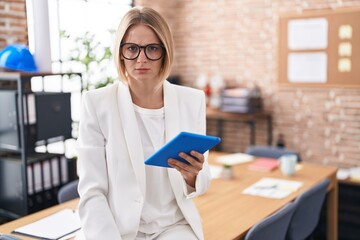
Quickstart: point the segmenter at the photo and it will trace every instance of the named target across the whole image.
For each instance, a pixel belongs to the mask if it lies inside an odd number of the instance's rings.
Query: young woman
[[[117,30],[114,51],[115,63],[121,80],[110,86],[84,93],[78,144],[78,164],[80,201],[79,210],[84,235],[87,240],[97,239],[171,239],[203,239],[201,220],[192,199],[206,191],[210,182],[209,167],[205,156],[193,150],[190,155],[180,153],[178,154],[190,163],[186,164],[171,158],[167,163],[174,168],[164,168],[145,165],[144,160],[180,132],[184,131],[205,134],[206,128],[205,121],[205,97],[203,91],[171,84],[166,79],[171,71],[174,55],[174,46],[170,29],[163,18],[151,8],[135,7],[124,16]]]

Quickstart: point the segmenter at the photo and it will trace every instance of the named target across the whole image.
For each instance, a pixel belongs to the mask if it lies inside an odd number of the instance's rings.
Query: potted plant
[[[233,177],[233,170],[232,165],[227,164],[223,164],[223,168],[221,173],[221,177],[224,179],[232,179]]]
[[[83,36],[72,36],[65,31],[61,31],[60,36],[63,39],[72,42],[73,47],[70,53],[69,60],[78,64],[83,69],[84,83],[83,88],[87,90],[95,88],[99,88],[107,85],[113,83],[116,78],[109,73],[108,70],[109,63],[112,59],[112,53],[110,47],[105,45],[100,41],[96,40],[95,35],[89,32],[85,32]],[[109,29],[109,33],[111,34],[114,32]]]

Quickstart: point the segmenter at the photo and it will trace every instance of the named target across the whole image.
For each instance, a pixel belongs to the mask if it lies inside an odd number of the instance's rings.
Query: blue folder
[[[178,155],[181,151],[190,155],[190,151],[194,150],[202,154],[216,145],[222,140],[218,137],[204,135],[187,132],[180,132],[179,134],[167,143],[147,159],[145,160],[145,164],[150,165],[171,168],[168,164],[168,159],[173,158],[185,163],[189,163]]]

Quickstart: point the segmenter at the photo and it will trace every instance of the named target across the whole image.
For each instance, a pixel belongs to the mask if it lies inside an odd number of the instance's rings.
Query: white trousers
[[[151,234],[146,234],[139,232],[137,235],[135,240],[198,240],[198,239],[193,231],[189,225],[175,225],[170,227],[159,233]]]

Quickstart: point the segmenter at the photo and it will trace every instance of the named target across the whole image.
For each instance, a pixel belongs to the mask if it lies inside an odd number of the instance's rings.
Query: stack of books
[[[224,112],[248,113],[258,112],[262,110],[262,100],[260,92],[258,88],[234,88],[230,89],[224,89],[221,96],[221,101],[220,110]]]

